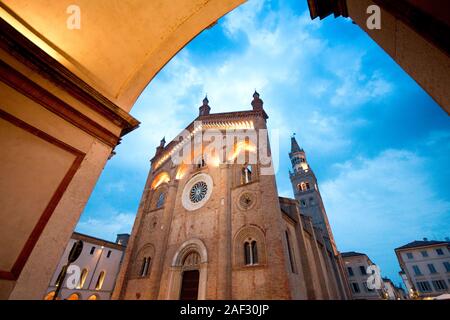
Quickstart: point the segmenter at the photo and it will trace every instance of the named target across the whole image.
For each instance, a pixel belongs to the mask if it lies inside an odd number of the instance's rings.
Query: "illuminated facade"
[[[226,113],[211,114],[209,103],[206,97],[199,109],[199,116],[178,137],[166,145],[163,139],[155,154],[141,201],[129,244],[112,299],[346,299],[346,293],[338,272],[333,265],[334,254],[327,249],[325,240],[308,216],[301,214],[295,200],[278,197],[274,171],[267,171],[271,164],[264,161],[263,155],[271,155],[270,147],[263,143],[268,118],[259,95],[256,91],[253,96],[252,110]],[[215,141],[227,141],[232,134],[242,134],[232,144],[214,149],[199,142],[196,137],[200,132],[204,136],[215,133]],[[177,157],[188,161],[177,163]],[[250,137],[257,137],[256,142]]]
[[[73,288],[68,288],[69,278],[72,272],[68,272],[64,280],[59,294],[57,300],[109,300],[111,296],[129,236],[128,234],[119,234],[115,243],[75,232],[74,232],[56,268],[44,297],[45,300],[52,300],[56,292],[58,280],[61,276],[62,267],[67,264],[67,260],[70,252],[75,243],[80,240],[84,243],[80,256],[70,266],[79,266],[80,272],[79,282]]]

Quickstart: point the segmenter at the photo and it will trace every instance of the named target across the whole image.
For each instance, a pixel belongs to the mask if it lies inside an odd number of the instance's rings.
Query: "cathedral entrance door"
[[[197,270],[191,270],[189,271],[184,271],[182,277],[182,283],[180,295],[180,300],[196,300],[198,299],[199,277],[199,271]]]

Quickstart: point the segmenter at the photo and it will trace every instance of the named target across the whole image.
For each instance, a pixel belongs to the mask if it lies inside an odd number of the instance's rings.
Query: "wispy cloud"
[[[124,233],[130,233],[134,222],[136,213],[129,213],[112,210],[113,211],[108,212],[107,216],[101,217],[88,217],[81,220],[76,227],[76,231],[89,235],[92,235],[106,240],[115,241],[117,234]]]
[[[388,149],[372,158],[358,157],[342,163],[335,164],[336,176],[321,183],[322,194],[338,245],[344,250],[366,250],[370,256],[392,273],[398,268],[394,252],[394,248],[425,236],[438,235],[442,239],[450,229],[450,202],[440,197],[430,183],[431,177],[428,168],[432,160],[408,150],[398,149]]]

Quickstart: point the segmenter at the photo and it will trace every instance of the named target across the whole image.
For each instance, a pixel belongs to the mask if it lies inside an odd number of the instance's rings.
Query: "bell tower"
[[[325,238],[328,239],[333,250],[336,254],[337,251],[331,229],[323,203],[319,189],[316,177],[307,160],[305,151],[299,147],[294,134],[291,138],[291,151],[289,154],[293,170],[290,174],[290,178],[295,198],[299,203],[301,212],[306,215],[311,217],[314,226],[321,229]]]

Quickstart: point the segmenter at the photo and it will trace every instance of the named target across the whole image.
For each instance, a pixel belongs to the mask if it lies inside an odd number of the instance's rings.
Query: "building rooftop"
[[[450,245],[450,242],[446,241],[427,240],[423,239],[425,240],[416,240],[400,247],[396,248],[395,250],[407,249],[419,247],[429,246],[443,244]]]
[[[346,257],[359,256],[364,256],[367,254],[352,251],[350,252],[342,252],[341,255],[344,259]]]
[[[91,243],[110,248],[113,248],[124,251],[126,247],[117,243],[110,241],[98,238],[88,235],[77,232],[73,232],[71,239],[80,240],[90,243]]]

